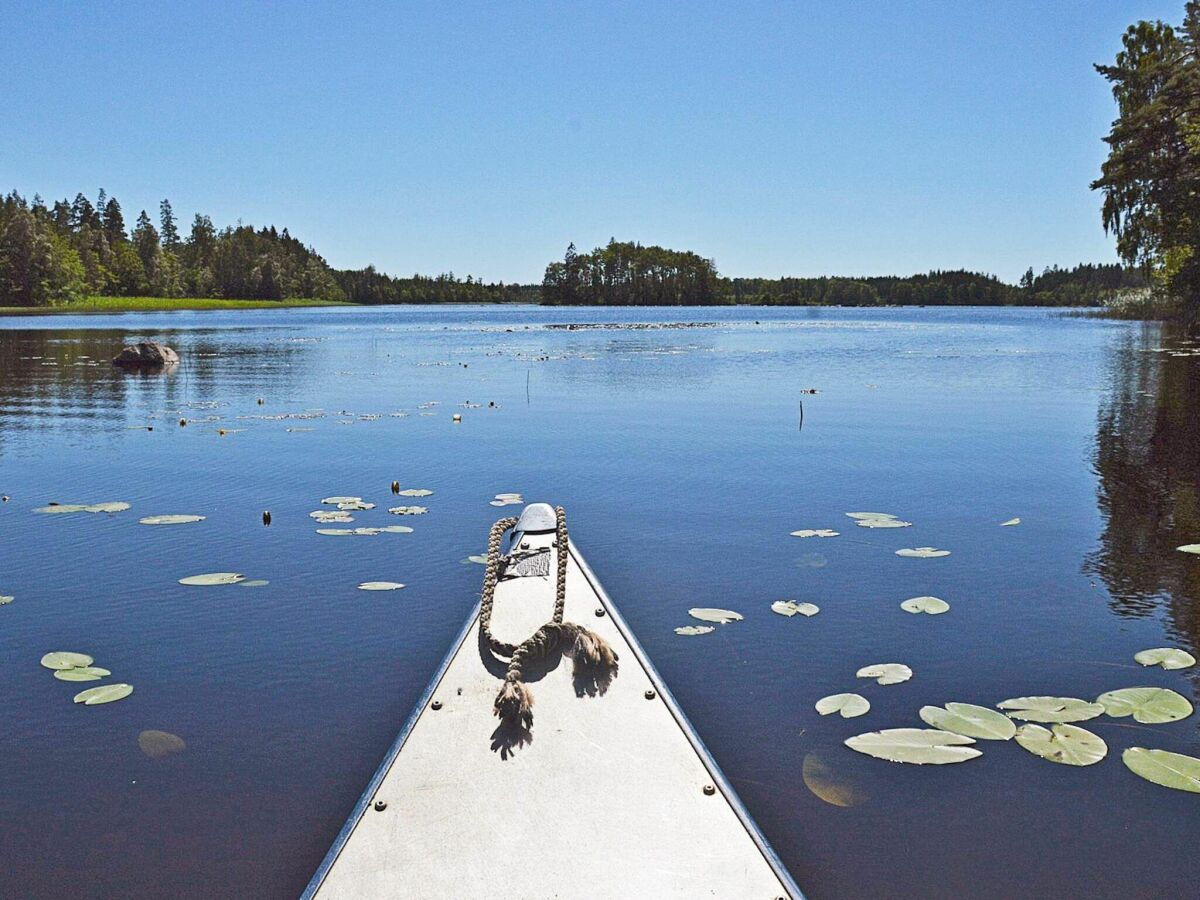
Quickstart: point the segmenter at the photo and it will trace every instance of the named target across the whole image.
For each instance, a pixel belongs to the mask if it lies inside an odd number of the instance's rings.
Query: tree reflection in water
[[[1177,551],[1181,544],[1200,542],[1200,345],[1168,327],[1150,323],[1113,347],[1110,394],[1099,409],[1094,464],[1099,479],[1098,504],[1105,521],[1098,550],[1085,560],[1085,572],[1100,576],[1108,587],[1114,612],[1126,616],[1148,616],[1162,610],[1167,628],[1182,645],[1194,651],[1200,646],[1200,559]]]

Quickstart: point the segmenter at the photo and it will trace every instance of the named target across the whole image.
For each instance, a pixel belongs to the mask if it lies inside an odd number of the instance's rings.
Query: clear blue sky
[[[684,2],[297,4],[0,2],[0,188],[52,199],[105,188],[121,200],[128,220],[168,196],[185,224],[200,210],[218,223],[284,224],[339,268],[373,264],[394,274],[447,271],[505,280],[535,280],[570,240],[587,249],[614,237],[700,251],[729,275],[904,274],[936,268],[971,267],[1015,280],[1026,267],[1115,259],[1088,182],[1097,175],[1114,106],[1092,63],[1112,60],[1125,25],[1139,18],[1181,19],[1183,0],[1087,0],[806,3]]]

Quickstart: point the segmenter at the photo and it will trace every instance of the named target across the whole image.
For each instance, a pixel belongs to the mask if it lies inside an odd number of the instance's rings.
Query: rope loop
[[[532,728],[533,694],[523,680],[523,669],[527,662],[543,659],[557,652],[572,658],[576,676],[586,671],[609,680],[617,673],[618,656],[600,635],[582,626],[564,621],[569,538],[565,510],[556,506],[556,590],[552,618],[518,646],[501,641],[492,634],[491,621],[495,598],[495,590],[500,578],[501,548],[504,533],[516,525],[517,517],[503,518],[494,523],[489,533],[488,552],[481,597],[480,626],[482,634],[492,652],[510,660],[504,681],[495,701],[494,712],[504,722]]]

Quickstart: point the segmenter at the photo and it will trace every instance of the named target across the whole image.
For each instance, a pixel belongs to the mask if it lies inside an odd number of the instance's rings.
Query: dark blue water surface
[[[1152,646],[1196,647],[1200,633],[1200,560],[1173,549],[1200,540],[1200,356],[1157,326],[1068,318],[1037,310],[550,309],[523,307],[417,307],[0,319],[0,494],[0,593],[17,598],[0,612],[0,897],[291,897],[303,888],[476,599],[482,568],[460,560],[482,548],[498,491],[565,504],[576,540],[798,883],[813,897],[1186,896],[1200,883],[1200,796],[1156,787],[1124,769],[1119,751],[1137,745],[1200,754],[1199,716],[1157,727],[1104,717],[1086,725],[1109,742],[1109,758],[1088,769],[1049,764],[1012,743],[982,743],[982,758],[944,768],[895,765],[850,752],[840,741],[863,730],[916,725],[919,706],[1049,693],[1090,699],[1111,688],[1159,684],[1196,697],[1195,675],[1136,667],[1132,654]],[[111,706],[73,706],[77,685],[59,681],[37,663],[47,650],[85,651],[137,691]],[[333,494],[361,495],[380,508],[356,514],[355,525],[411,524],[415,533],[346,538],[318,536],[308,513]],[[106,362],[124,343],[150,337],[177,347],[183,365],[160,376],[123,375]],[[731,607],[746,617],[705,637],[676,636],[691,606]],[[812,706],[823,695],[857,689],[874,704],[864,719],[821,718]],[[38,516],[43,504],[122,500],[133,509],[114,515]],[[187,588],[178,578],[219,570],[270,580],[267,587]],[[911,665],[913,680],[886,688],[854,678],[858,667],[881,661]],[[146,757],[136,739],[145,728],[182,736],[187,750],[162,760]],[[889,511],[915,524],[894,531],[854,528],[847,511]],[[902,613],[900,600],[927,593],[952,603],[938,618]],[[788,620],[769,611],[774,599],[815,601],[820,615]],[[201,513],[199,525],[139,526],[141,515]],[[805,758],[824,763],[827,803],[803,777]],[[901,559],[893,550],[921,545],[952,550],[946,559]],[[391,481],[435,491],[427,500],[394,500]],[[385,512],[397,502],[426,504],[428,515],[400,519]],[[403,581],[403,592],[358,592],[364,580]],[[799,528],[837,528],[840,538],[794,539]]]

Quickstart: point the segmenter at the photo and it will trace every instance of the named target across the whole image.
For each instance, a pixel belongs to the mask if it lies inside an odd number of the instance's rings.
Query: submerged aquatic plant
[[[137,742],[140,749],[145,755],[153,759],[159,759],[181,752],[186,749],[186,744],[183,739],[176,735],[163,731],[150,729],[142,731],[138,736]]]

